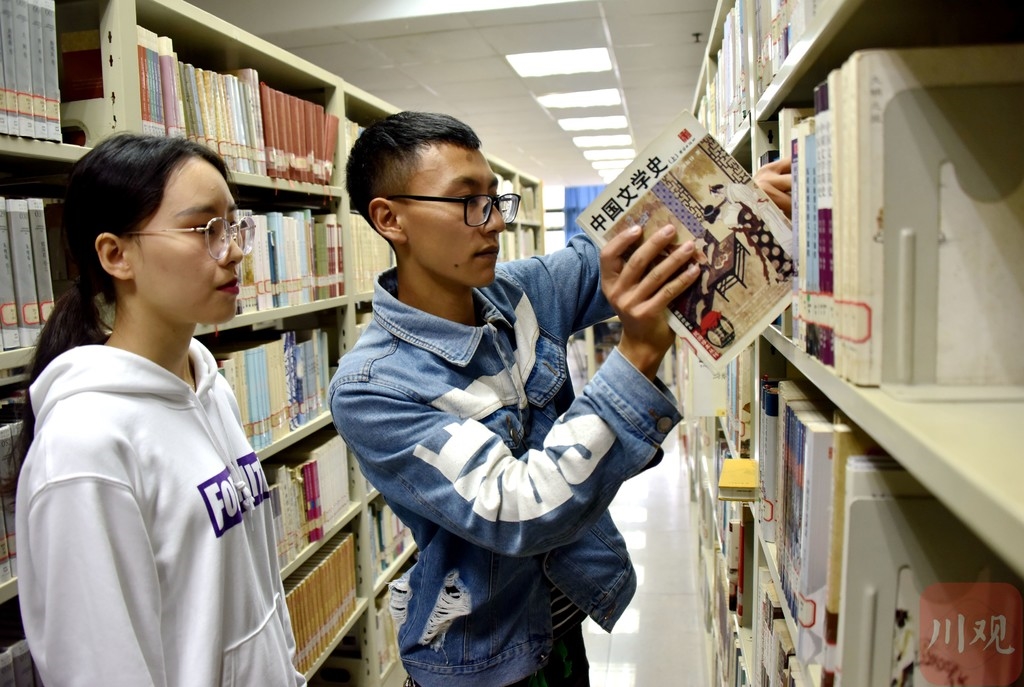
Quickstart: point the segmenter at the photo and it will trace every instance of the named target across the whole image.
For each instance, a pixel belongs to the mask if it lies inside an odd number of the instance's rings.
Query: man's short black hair
[[[415,171],[422,151],[432,145],[442,143],[452,144],[469,150],[479,150],[481,141],[469,126],[449,115],[434,113],[403,111],[389,116],[367,127],[358,137],[349,155],[346,167],[346,186],[352,208],[359,212],[372,226],[373,222],[369,215],[369,205],[372,199],[403,192],[404,185]]]

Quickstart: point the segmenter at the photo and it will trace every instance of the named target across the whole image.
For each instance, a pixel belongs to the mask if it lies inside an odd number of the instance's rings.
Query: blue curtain
[[[564,210],[565,218],[565,237],[566,243],[574,235],[583,232],[576,224],[577,218],[605,187],[601,185],[566,187],[565,192]]]

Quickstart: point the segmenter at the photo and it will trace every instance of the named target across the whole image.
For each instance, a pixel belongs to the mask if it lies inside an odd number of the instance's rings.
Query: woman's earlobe
[[[107,231],[98,235],[94,244],[98,259],[102,268],[115,279],[129,280],[135,277],[132,262],[125,248],[125,243],[128,239],[119,237]]]

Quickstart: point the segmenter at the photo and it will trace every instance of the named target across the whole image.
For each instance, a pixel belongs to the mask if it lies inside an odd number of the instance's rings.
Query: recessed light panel
[[[636,155],[636,151],[631,148],[625,148],[623,149],[596,149],[584,151],[584,157],[589,160],[632,160]]]
[[[578,147],[583,148],[608,147],[617,147],[632,146],[633,142],[631,135],[627,134],[613,134],[609,135],[577,136],[572,139],[574,144]]]
[[[626,117],[622,115],[617,115],[613,116],[576,118],[569,118],[557,120],[563,130],[570,131],[601,130],[625,129],[628,125]]]
[[[621,105],[621,98],[618,89],[601,89],[597,90],[563,93],[553,93],[537,97],[537,101],[543,106],[550,109],[557,108],[577,108]]]
[[[551,51],[507,55],[506,59],[521,77],[535,77],[566,74],[611,71],[611,60],[607,48],[592,48],[586,49]]]

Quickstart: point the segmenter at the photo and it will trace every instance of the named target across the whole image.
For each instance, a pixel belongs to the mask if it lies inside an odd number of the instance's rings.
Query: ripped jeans
[[[589,687],[589,664],[586,654],[586,648],[583,640],[582,625],[578,624],[574,628],[567,630],[563,636],[556,640],[548,663],[534,674],[506,687]],[[407,677],[403,687],[421,687],[411,677]]]

